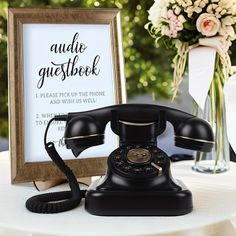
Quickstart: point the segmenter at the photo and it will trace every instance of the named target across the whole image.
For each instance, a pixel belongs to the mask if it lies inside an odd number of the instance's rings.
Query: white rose
[[[226,34],[230,36],[228,37],[233,37],[231,38],[235,37],[235,32],[233,27],[231,26],[227,26],[226,29]]]
[[[154,27],[158,27],[161,21],[162,21],[161,18],[162,16],[160,15],[164,14],[166,8],[168,4],[168,1],[156,0],[149,10],[148,12],[149,14],[148,18],[152,23]]]
[[[235,32],[233,27],[232,26],[222,25],[222,26],[219,33],[220,35],[229,37],[234,38],[235,36]]]
[[[148,12],[149,14],[148,18],[152,23],[154,27],[158,27],[160,21],[160,17],[161,11],[159,4],[156,4],[156,1],[151,7]]]
[[[233,17],[231,16],[227,16],[223,18],[222,17],[222,21],[221,19],[223,25],[231,25],[235,24],[235,21]]]
[[[164,7],[161,11],[161,17],[165,19],[167,19],[167,8]]]
[[[233,0],[220,0],[219,2],[219,6],[225,9],[228,9],[232,7],[235,1]]]
[[[209,37],[214,36],[219,32],[221,24],[219,20],[220,19],[217,19],[215,15],[206,13],[202,13],[198,18],[196,23],[197,29],[203,35]]]

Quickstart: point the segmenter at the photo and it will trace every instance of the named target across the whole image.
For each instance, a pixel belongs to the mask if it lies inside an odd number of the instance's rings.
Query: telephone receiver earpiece
[[[83,151],[88,148],[92,146],[100,145],[104,143],[104,132],[99,126],[95,119],[89,116],[76,116],[71,119],[68,122],[65,129],[64,140],[67,148],[72,150],[73,155],[76,157]]]
[[[175,145],[179,147],[205,152],[210,152],[212,149],[214,145],[214,136],[211,128],[208,122],[205,121],[196,117],[194,117],[186,120],[178,125],[175,131]]]
[[[83,112],[68,113],[67,117],[67,121],[64,138],[67,149],[72,149],[73,154],[77,156],[84,150],[92,146],[99,145],[104,143],[104,131],[108,122],[111,121],[111,125],[112,131],[120,137],[120,143],[145,142],[150,142],[154,143],[156,140],[156,136],[160,135],[165,129],[166,125],[166,121],[168,121],[173,125],[175,133],[175,145],[182,148],[206,152],[210,152],[214,145],[214,137],[213,132],[209,123],[192,115],[175,109],[157,105],[139,104],[124,104],[120,105],[116,105]]]

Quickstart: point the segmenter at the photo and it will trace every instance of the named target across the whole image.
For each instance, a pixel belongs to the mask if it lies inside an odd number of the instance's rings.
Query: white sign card
[[[55,115],[89,110],[116,104],[114,79],[113,69],[112,46],[110,40],[110,29],[109,25],[102,24],[98,25],[90,24],[23,24],[23,47],[24,81],[24,110],[25,158],[26,162],[46,161],[50,160],[44,148],[43,139],[46,126],[49,120]],[[80,156],[80,158],[101,157],[108,156],[110,152],[116,148],[118,144],[116,135],[111,130],[108,123],[105,135],[105,144],[87,149]],[[74,159],[73,153],[64,146],[63,138],[65,122],[61,122],[50,126],[48,141],[53,141],[58,151],[64,159]]]
[[[64,178],[62,174],[50,159],[44,149],[44,133],[48,123],[55,115],[86,111],[126,102],[126,96],[120,13],[119,9],[49,8],[8,8],[8,38],[9,60],[9,95],[11,179],[14,183]],[[117,136],[112,132],[108,123],[105,133],[105,144],[89,148],[82,153],[79,157],[75,158],[71,151],[66,149],[63,138],[66,122],[52,122],[48,133],[47,142],[54,142],[56,149],[77,177],[84,177],[104,174],[106,169],[106,158],[118,145]]]

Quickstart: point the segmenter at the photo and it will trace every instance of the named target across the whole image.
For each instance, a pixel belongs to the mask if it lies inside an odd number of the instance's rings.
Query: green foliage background
[[[98,8],[117,8],[121,9],[123,37],[123,43],[125,62],[125,70],[127,82],[127,91],[128,97],[143,93],[151,93],[154,99],[170,97],[170,85],[172,77],[171,61],[173,53],[162,48],[156,49],[153,40],[144,28],[144,26],[147,22],[148,15],[147,11],[153,3],[153,1],[142,0],[138,1],[118,0],[111,0],[109,1],[103,0],[24,0],[0,0],[0,136],[8,137],[8,106],[7,83],[7,11],[8,7],[75,7]]]
[[[0,92],[0,136],[8,137],[7,109],[8,111],[7,102],[7,7],[75,7],[98,8],[117,8],[121,9],[123,37],[123,43],[125,62],[125,68],[127,83],[127,89],[128,97],[147,92],[152,94],[155,99],[160,98],[168,98],[170,95],[170,89],[171,71],[170,69],[171,57],[168,57],[167,52],[163,53],[163,50],[155,50],[154,41],[144,28],[148,15],[147,10],[149,9],[153,2],[143,0],[139,1],[117,0],[119,1],[91,0],[84,1],[80,0],[1,0],[0,5],[0,84],[1,91]]]

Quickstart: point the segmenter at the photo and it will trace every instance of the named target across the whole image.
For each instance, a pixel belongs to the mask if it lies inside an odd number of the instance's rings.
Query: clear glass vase
[[[210,91],[210,93],[206,101],[204,111],[202,111],[195,103],[195,112],[194,110],[195,115],[208,121],[211,125],[214,133],[215,141],[215,145],[211,152],[207,153],[201,152],[195,152],[195,163],[193,167],[193,170],[204,173],[212,173],[212,174],[225,172],[229,169],[230,157],[229,143],[227,137],[226,129],[225,116],[224,95],[220,96],[215,90],[216,88],[212,84]]]

